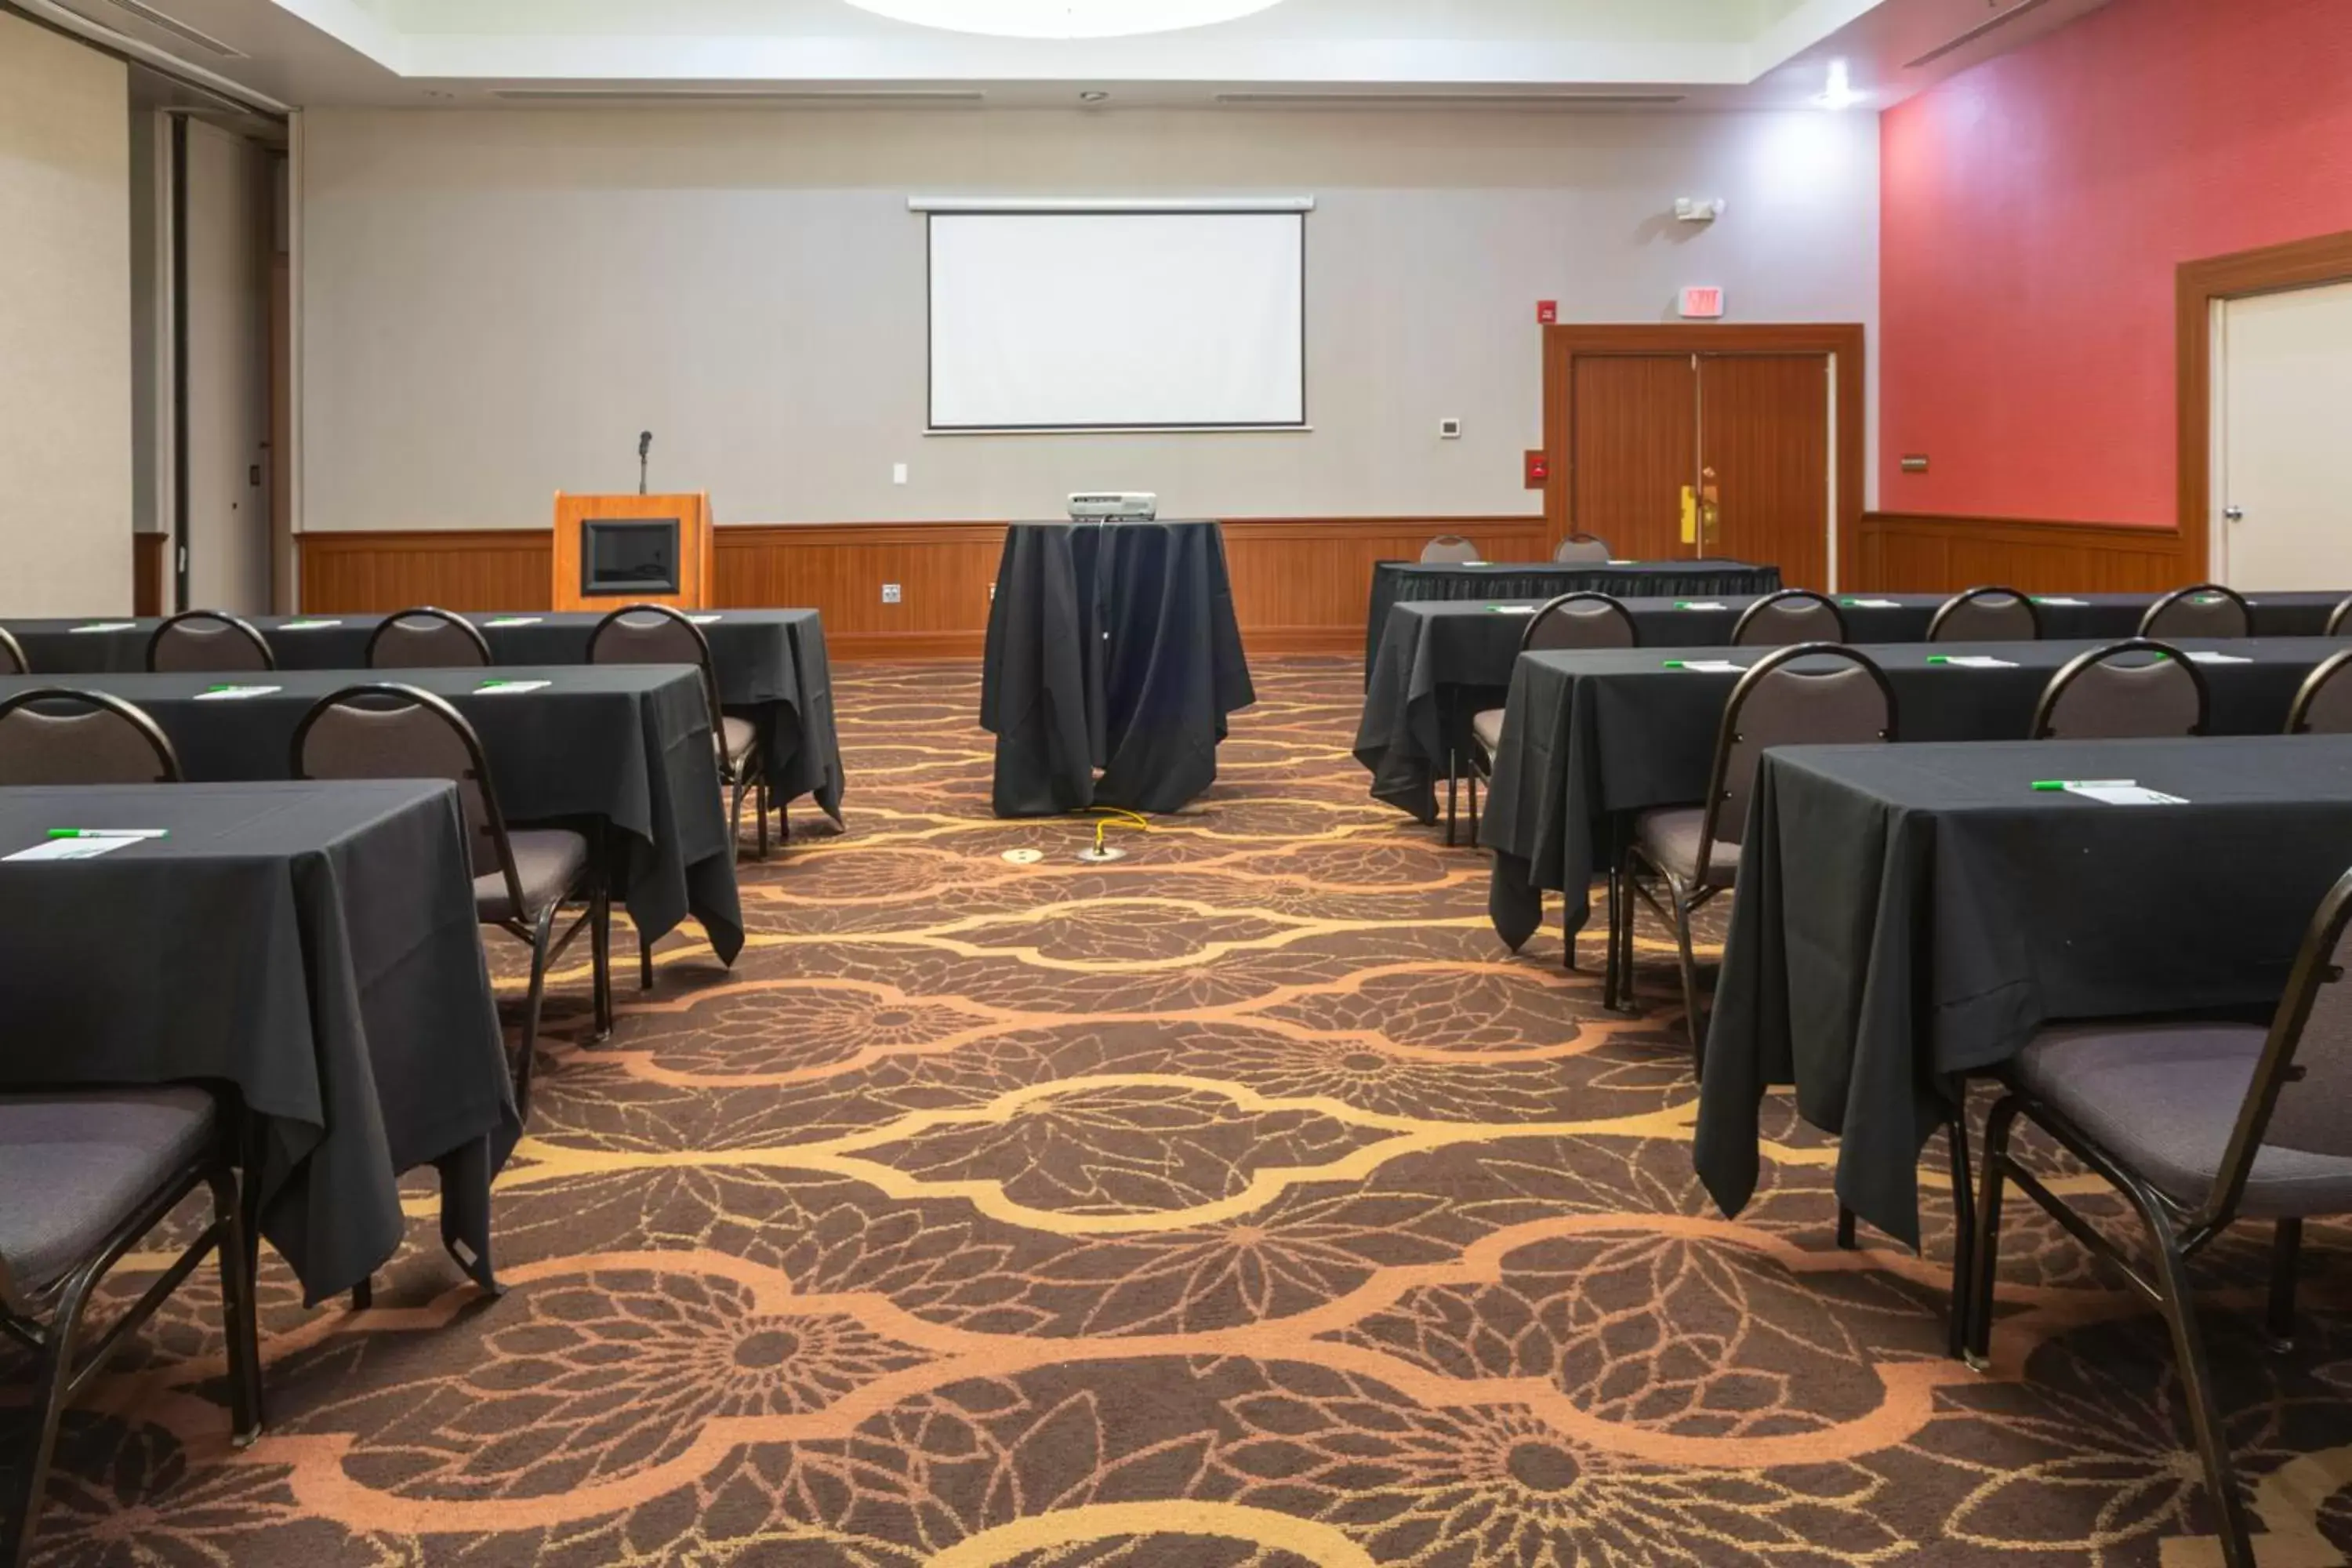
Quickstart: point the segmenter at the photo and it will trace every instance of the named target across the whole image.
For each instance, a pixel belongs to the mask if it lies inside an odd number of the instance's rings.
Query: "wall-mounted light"
[[[1864,95],[1853,89],[1848,62],[1842,58],[1829,61],[1826,90],[1815,100],[1824,107],[1832,110],[1844,110],[1863,101]]]

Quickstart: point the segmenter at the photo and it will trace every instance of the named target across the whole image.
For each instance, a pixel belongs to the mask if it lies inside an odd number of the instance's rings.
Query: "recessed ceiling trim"
[[[48,0],[0,0],[0,10],[14,10],[58,31],[76,37],[103,51],[149,68],[160,75],[220,100],[231,107],[284,120],[293,112],[291,107],[201,65]]]
[[[1274,106],[1319,108],[1387,108],[1422,106],[1454,109],[1475,108],[1503,110],[1549,109],[1605,109],[1668,107],[1685,102],[1685,94],[1668,92],[1597,92],[1365,91],[1261,89],[1221,92],[1214,95],[1215,103],[1234,106]]]
[[[239,59],[249,58],[245,52],[141,0],[86,0],[86,3],[108,5],[136,17],[146,24],[222,58]]]
[[[1262,214],[1307,213],[1315,209],[1316,199],[1313,195],[1276,196],[1121,198],[986,197],[918,195],[908,197],[909,211],[932,214]]]
[[[669,104],[699,102],[854,106],[864,104],[897,106],[965,106],[983,103],[987,95],[979,89],[839,89],[664,88],[513,88],[494,89],[489,96],[500,100],[522,102],[623,104],[640,102]]]
[[[2018,4],[1966,29],[1942,44],[1906,63],[1905,69],[1916,69],[1931,64],[1971,44],[2047,4],[2047,0],[2019,0]]]

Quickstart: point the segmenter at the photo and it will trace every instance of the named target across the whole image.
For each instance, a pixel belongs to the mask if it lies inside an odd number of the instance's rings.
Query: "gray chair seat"
[[[2016,1061],[2019,1085],[2071,1121],[2124,1165],[2178,1203],[2193,1207],[2208,1197],[2244,1102],[2268,1031],[2253,1025],[2126,1023],[2048,1028],[2039,1034]],[[2240,1213],[2269,1218],[2352,1211],[2352,1160],[2264,1144],[2255,1159]]]
[[[1504,725],[1506,714],[1504,710],[1490,710],[1475,714],[1472,721],[1473,735],[1490,758],[1498,754],[1502,745]]]
[[[514,910],[503,874],[495,870],[474,879],[478,918],[487,922],[534,919],[538,913],[571,892],[589,861],[589,847],[583,836],[566,830],[513,830],[508,835],[526,908]]]
[[[1711,847],[1709,873],[1702,879],[1698,868],[1699,843],[1705,817],[1704,809],[1693,807],[1655,810],[1641,814],[1635,827],[1636,841],[1653,862],[1687,885],[1731,886],[1737,879],[1741,847],[1717,839]]]
[[[734,715],[726,715],[721,718],[719,738],[722,750],[723,760],[730,766],[740,766],[754,751],[758,742],[757,728],[752,721]]]
[[[38,1294],[86,1262],[131,1215],[204,1152],[215,1136],[215,1110],[212,1096],[194,1087],[43,1091],[0,1095],[0,1249],[21,1289]]]

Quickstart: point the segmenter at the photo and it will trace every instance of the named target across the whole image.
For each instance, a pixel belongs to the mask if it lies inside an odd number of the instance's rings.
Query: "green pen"
[[[1927,656],[1925,662],[1930,665],[1941,665],[1950,663],[1949,656]]]
[[[169,829],[50,828],[46,835],[51,839],[107,839],[117,838],[158,839],[169,837]]]

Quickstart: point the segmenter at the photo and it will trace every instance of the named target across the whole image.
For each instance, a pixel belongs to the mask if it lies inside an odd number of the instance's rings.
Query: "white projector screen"
[[[940,432],[1300,427],[1305,425],[1304,212],[934,212],[929,215],[929,427]]]

